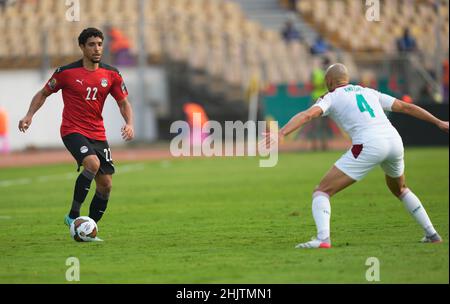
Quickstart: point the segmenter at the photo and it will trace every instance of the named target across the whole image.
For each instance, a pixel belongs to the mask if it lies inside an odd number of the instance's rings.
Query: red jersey
[[[57,69],[44,87],[49,93],[54,93],[62,89],[62,94],[64,106],[60,131],[62,137],[72,133],[79,133],[91,139],[106,141],[105,129],[103,121],[102,112],[106,98],[110,93],[118,103],[127,97],[128,93],[122,77],[117,69],[106,64],[100,63],[98,69],[94,71],[87,70],[83,66],[82,60],[75,62]]]

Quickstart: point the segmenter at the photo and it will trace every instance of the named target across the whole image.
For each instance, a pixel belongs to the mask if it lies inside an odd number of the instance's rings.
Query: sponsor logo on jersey
[[[107,88],[108,82],[106,78],[105,78],[104,77],[101,81],[101,86],[105,88],[106,86]]]
[[[82,146],[80,149],[80,151],[83,155],[84,154],[88,152],[88,148],[86,146]]]

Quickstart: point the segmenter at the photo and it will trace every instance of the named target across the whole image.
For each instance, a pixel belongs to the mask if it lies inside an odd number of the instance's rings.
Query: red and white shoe
[[[441,243],[442,241],[442,239],[438,233],[433,234],[435,235],[430,236],[426,236],[421,239],[421,242],[424,243]]]
[[[299,249],[303,249],[322,248],[331,248],[331,243],[329,238],[328,238],[325,240],[320,240],[314,237],[313,237],[311,241],[303,243],[298,244],[295,248]]]

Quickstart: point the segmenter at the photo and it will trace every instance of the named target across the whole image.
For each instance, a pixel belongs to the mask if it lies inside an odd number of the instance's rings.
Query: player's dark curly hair
[[[102,32],[99,30],[95,28],[85,28],[80,34],[78,38],[78,41],[79,45],[85,45],[89,37],[99,37],[103,40],[104,40],[104,36]]]

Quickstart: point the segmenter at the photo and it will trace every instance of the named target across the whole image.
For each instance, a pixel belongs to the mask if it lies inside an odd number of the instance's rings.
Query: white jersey
[[[399,136],[397,131],[392,125],[383,111],[392,111],[392,106],[395,100],[394,97],[381,93],[373,89],[352,85],[347,85],[338,88],[318,99],[314,106],[320,107],[323,112],[322,116],[330,116],[351,138],[353,143],[365,143],[376,138],[384,137],[394,135]]]

